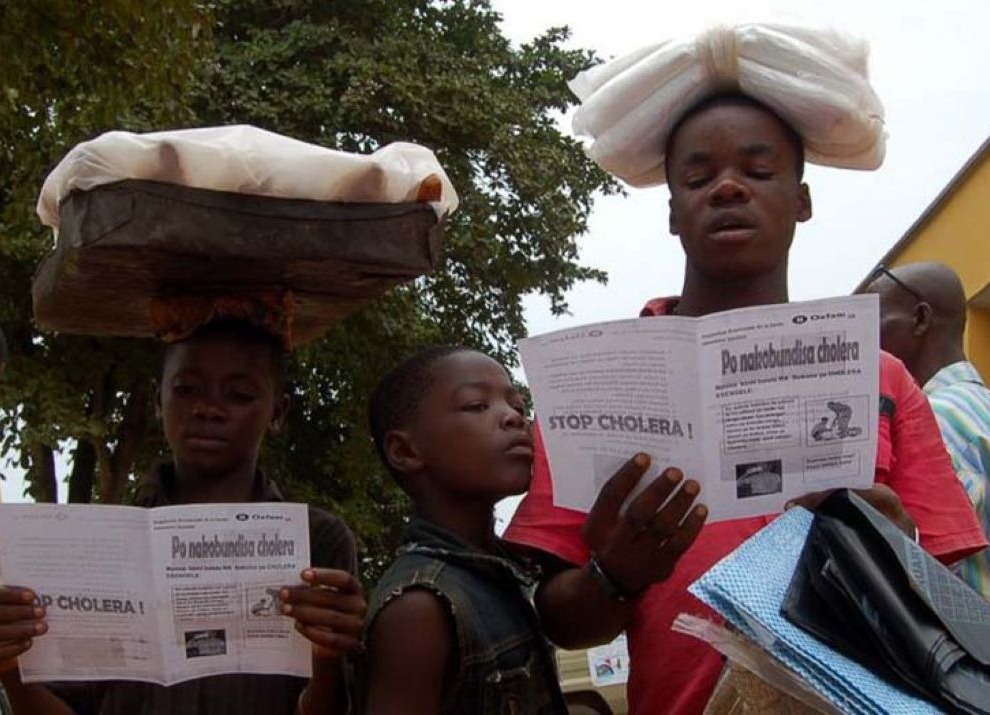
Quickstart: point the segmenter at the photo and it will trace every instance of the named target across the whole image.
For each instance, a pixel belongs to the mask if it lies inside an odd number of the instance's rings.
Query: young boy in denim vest
[[[368,713],[463,713],[472,712],[566,713],[551,654],[530,601],[538,576],[532,568],[508,554],[495,534],[493,508],[500,499],[527,490],[534,453],[524,401],[499,362],[467,348],[437,347],[418,352],[384,376],[370,400],[370,424],[375,443],[384,463],[413,501],[415,510],[397,557],[374,590],[366,623],[368,680],[364,692]]]
[[[283,612],[296,620],[296,628],[313,643],[313,677],[310,681],[285,675],[230,674],[199,678],[168,687],[145,682],[111,681],[45,686],[20,682],[16,658],[47,631],[43,608],[34,604],[34,593],[27,588],[0,587],[0,679],[9,694],[15,713],[29,715],[156,715],[235,714],[280,715],[338,712],[346,707],[340,666],[341,656],[357,644],[366,602],[355,575],[356,556],[353,538],[342,520],[310,507],[311,568],[305,570],[300,583],[282,589]],[[167,347],[163,359],[158,411],[174,460],[156,470],[138,488],[137,502],[143,506],[200,503],[282,501],[280,491],[257,467],[259,447],[266,432],[280,428],[289,404],[285,391],[285,350],[282,338],[249,322],[230,318],[213,321],[192,331],[191,335]]]
[[[554,664],[531,600],[539,575],[533,566],[510,554],[494,532],[494,505],[503,498],[528,489],[533,463],[533,445],[522,399],[502,365],[475,350],[440,346],[419,352],[395,368],[381,380],[370,401],[370,428],[385,465],[413,500],[415,510],[397,557],[374,591],[366,620],[367,678],[360,693],[367,713],[566,713]],[[675,470],[668,470],[630,502],[628,512],[648,514],[657,526],[674,534],[669,553],[682,553],[697,535],[704,518],[690,509],[699,487]],[[608,482],[594,510],[596,522],[608,528],[619,521],[619,510],[641,474],[643,454],[635,457]],[[628,549],[651,548],[651,543],[630,535]]]

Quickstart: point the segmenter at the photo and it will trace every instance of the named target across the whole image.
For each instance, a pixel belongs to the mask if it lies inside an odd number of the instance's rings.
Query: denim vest
[[[452,534],[421,518],[414,518],[408,526],[396,559],[376,586],[372,596],[366,621],[366,635],[380,611],[391,601],[410,589],[425,589],[435,594],[443,602],[456,631],[457,661],[446,699],[441,704],[440,713],[512,714],[567,713],[557,678],[555,662],[549,645],[542,634],[532,600],[539,573],[506,554],[497,557],[469,545]]]

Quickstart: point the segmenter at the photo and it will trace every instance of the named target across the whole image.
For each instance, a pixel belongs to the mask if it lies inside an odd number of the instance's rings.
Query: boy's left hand
[[[898,495],[890,487],[880,484],[876,484],[872,487],[867,489],[850,489],[887,518],[904,533],[913,539],[916,534],[916,524],[906,511]],[[819,492],[809,493],[788,503],[787,508],[794,506],[802,506],[813,511],[835,490],[827,490]]]
[[[283,613],[295,619],[297,630],[313,643],[315,656],[335,661],[360,644],[360,635],[367,606],[361,584],[352,574],[341,570],[321,568],[310,568],[302,571],[302,579],[307,585],[284,587],[280,593]]]

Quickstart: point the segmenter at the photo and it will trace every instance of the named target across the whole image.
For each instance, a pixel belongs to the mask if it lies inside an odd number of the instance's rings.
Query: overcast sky
[[[990,4],[979,0],[903,0],[893,1],[831,0],[827,3],[746,1],[747,19],[801,20],[853,32],[867,39],[871,47],[871,79],[885,107],[889,138],[886,162],[878,172],[853,172],[809,166],[807,174],[814,205],[814,219],[799,226],[791,257],[790,286],[792,299],[818,298],[849,291],[916,219],[990,133],[990,40]],[[679,292],[684,261],[678,242],[667,233],[667,189],[630,190],[627,197],[604,197],[597,202],[589,233],[580,241],[583,262],[609,271],[609,286],[584,285],[569,293],[572,316],[554,320],[544,300],[533,298],[527,302],[527,319],[531,334],[581,323],[633,316],[647,298]],[[573,29],[573,45],[592,48],[607,58],[705,24],[730,18],[739,1],[697,0],[682,3],[623,0],[588,2],[569,0],[498,0],[494,4],[503,13],[505,32],[515,41],[525,41],[545,27],[565,23]],[[792,8],[808,6],[808,11],[797,14]]]
[[[886,163],[879,171],[866,173],[809,167],[807,173],[814,204],[814,219],[799,226],[791,259],[791,299],[806,299],[848,293],[923,211],[990,133],[990,4],[982,0],[832,0],[827,3],[746,1],[746,16],[737,15],[738,1],[692,0],[683,3],[622,0],[495,0],[494,5],[503,14],[505,32],[514,42],[524,42],[551,25],[568,25],[573,30],[572,46],[595,49],[604,59],[713,22],[738,19],[799,20],[854,32],[870,41],[872,82],[885,105],[889,137]],[[660,187],[597,200],[588,234],[580,239],[582,262],[609,272],[608,286],[581,285],[568,294],[571,315],[553,319],[546,301],[536,297],[526,300],[527,322],[531,335],[580,323],[634,316],[647,298],[679,292],[684,260],[677,241],[667,233],[667,189]],[[4,501],[18,500],[23,487],[16,478],[0,484]]]

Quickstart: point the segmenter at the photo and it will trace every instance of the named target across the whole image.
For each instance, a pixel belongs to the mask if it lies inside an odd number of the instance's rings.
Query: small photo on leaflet
[[[249,617],[253,619],[281,616],[281,605],[279,597],[282,586],[277,584],[276,585],[266,586],[248,587],[246,594]]]
[[[226,655],[227,651],[226,644],[226,632],[222,629],[190,631],[184,632],[186,658],[192,658],[221,655]]]
[[[735,466],[736,480],[736,498],[746,498],[781,493],[783,485],[782,474],[782,461],[778,459],[738,464]]]

